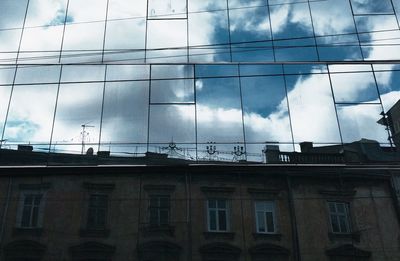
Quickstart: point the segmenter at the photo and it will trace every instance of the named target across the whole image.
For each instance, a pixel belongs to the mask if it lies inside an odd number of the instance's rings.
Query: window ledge
[[[216,239],[229,240],[233,240],[235,236],[235,233],[231,232],[204,232],[204,235],[206,239]]]
[[[94,229],[89,228],[85,229],[81,229],[80,232],[80,236],[83,237],[89,237],[104,238],[108,237],[110,233],[110,230],[108,229]]]
[[[253,233],[253,236],[255,240],[269,240],[280,241],[282,237],[282,234],[276,233]]]
[[[330,240],[333,241],[342,241],[344,240],[349,241],[353,241],[360,242],[360,234],[359,232],[347,233],[334,233],[330,232],[328,235]]]
[[[19,227],[15,227],[13,230],[13,235],[20,236],[34,236],[39,237],[42,235],[43,231],[43,229],[38,227],[36,228],[29,228]]]
[[[167,225],[161,226],[156,226],[149,225],[142,227],[141,230],[144,235],[147,236],[151,237],[152,236],[160,236],[164,235],[172,237],[174,237],[175,233],[175,227]]]

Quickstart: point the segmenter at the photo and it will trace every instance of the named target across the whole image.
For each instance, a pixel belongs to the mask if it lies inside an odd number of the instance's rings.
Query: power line
[[[370,44],[374,42],[396,40],[400,39],[400,37],[391,37],[389,38],[374,39],[367,41],[363,41],[359,43],[356,41],[352,41],[321,44],[313,45],[315,44],[293,45],[279,45],[275,44],[274,46],[233,46],[236,45],[242,45],[254,43],[268,43],[273,41],[271,40],[262,40],[232,43],[211,44],[207,45],[185,46],[171,47],[163,48],[113,49],[87,49],[66,50],[62,50],[62,53],[76,53],[74,54],[66,54],[62,55],[62,58],[84,57],[97,56],[101,54],[110,55],[131,53],[148,51],[146,52],[157,51],[168,51],[189,50],[210,50],[227,49],[230,45],[234,49],[246,49],[246,51],[240,51],[234,50],[234,53],[255,51],[263,49],[266,50],[302,48],[307,48],[318,47],[322,48],[337,47],[360,47],[399,46],[400,44],[395,43],[379,44]],[[45,50],[43,51],[4,51],[0,53],[12,54],[15,53],[56,53],[57,55],[46,55],[20,58],[19,60],[25,61],[43,59],[53,59],[59,57],[60,50]],[[277,42],[298,40],[313,39],[313,37],[305,37],[291,38],[276,40],[272,40]],[[148,59],[174,58],[183,57],[188,56],[186,55],[162,56],[152,57]],[[209,53],[187,54],[191,57],[213,54],[222,54],[220,53],[213,52]],[[367,33],[398,32],[397,28],[396,30],[379,30],[367,32]],[[353,35],[356,33],[348,33],[344,34],[327,35],[322,37],[335,37],[349,35]],[[10,61],[11,62],[16,59],[10,58],[4,58],[0,60],[4,62]],[[134,58],[128,60],[143,60],[143,58]],[[112,62],[112,60],[107,62]]]
[[[159,19],[163,19],[165,17],[172,17],[170,20],[173,20],[174,17],[181,15],[191,14],[208,13],[224,11],[237,10],[250,9],[254,8],[276,6],[289,5],[293,5],[303,3],[307,3],[309,1],[301,0],[301,1],[286,3],[267,4],[261,5],[244,6],[236,7],[213,9],[194,11],[189,11],[181,13],[175,13],[171,14],[171,13],[155,15],[150,16],[151,18],[146,17],[148,16],[138,16],[118,18],[106,19],[102,19],[89,21],[73,22],[69,22],[65,23],[67,25],[85,24],[96,23],[108,22],[117,21],[131,20],[140,19],[147,19],[152,20],[152,18],[162,17]],[[63,23],[62,24],[52,25],[40,25],[20,27],[0,28],[0,31],[15,30],[27,29],[34,28],[44,28],[61,26],[65,24]],[[325,2],[329,0],[310,0],[309,2]],[[65,15],[68,16],[68,14]]]

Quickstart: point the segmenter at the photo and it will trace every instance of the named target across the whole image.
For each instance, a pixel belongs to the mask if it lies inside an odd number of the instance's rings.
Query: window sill
[[[34,236],[39,237],[42,235],[43,231],[43,229],[41,228],[31,228],[15,227],[13,230],[13,235],[20,236]]]
[[[89,237],[104,238],[108,237],[110,233],[110,230],[108,229],[81,229],[80,232],[80,236],[83,237]]]
[[[351,241],[360,242],[360,234],[359,232],[347,233],[334,233],[330,232],[328,235],[330,240],[333,241],[343,241],[343,240],[347,241]]]
[[[206,239],[216,239],[229,240],[233,240],[235,236],[235,233],[231,232],[205,232],[203,233]]]
[[[145,236],[151,237],[152,236],[167,236],[174,237],[175,231],[175,227],[167,225],[161,226],[153,226],[149,225],[144,227],[143,228],[142,226],[141,231],[144,235]]]
[[[253,233],[253,236],[255,240],[269,240],[280,241],[282,237],[282,234],[276,233]]]

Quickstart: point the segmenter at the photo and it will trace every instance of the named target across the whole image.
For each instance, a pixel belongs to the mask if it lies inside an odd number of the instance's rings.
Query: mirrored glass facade
[[[382,155],[370,161],[395,161],[399,159],[396,118],[391,119],[395,105],[400,100],[400,51],[400,0],[365,1],[357,0],[225,0],[221,1],[201,0],[85,0],[2,0],[0,4],[0,121],[1,149],[6,152],[27,150],[41,155],[39,163],[52,164],[56,154],[83,155],[105,155],[120,158],[142,157],[151,153],[189,161],[213,161],[271,163],[299,163],[300,154],[308,153],[308,157],[329,156],[321,163],[335,163],[358,160],[345,155],[345,151],[377,150]]]

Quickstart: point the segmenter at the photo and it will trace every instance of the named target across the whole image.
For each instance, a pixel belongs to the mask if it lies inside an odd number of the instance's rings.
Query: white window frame
[[[261,234],[276,234],[277,232],[277,227],[276,216],[277,218],[276,211],[276,205],[275,201],[269,200],[255,200],[254,203],[256,229],[256,233]],[[273,231],[267,231],[266,213],[272,213]],[[265,231],[260,231],[260,221],[258,217],[258,212],[262,212],[263,214],[263,222],[265,222]],[[264,204],[262,211],[257,209],[257,204]],[[267,209],[266,205],[268,204],[271,205],[271,209]]]
[[[26,229],[33,229],[42,228],[43,223],[44,211],[45,192],[36,190],[25,190],[27,191],[23,191],[20,193],[20,197],[17,215],[17,222],[16,226],[19,228]],[[37,223],[34,227],[32,224],[33,210],[34,206],[32,205],[31,207],[29,220],[29,226],[23,226],[22,222],[23,220],[23,215],[25,204],[25,198],[31,196],[40,196],[40,201],[38,206],[36,207],[38,208],[37,213]]]
[[[222,198],[211,198],[206,201],[207,207],[207,226],[208,232],[229,232],[230,230],[230,201],[226,199]],[[224,230],[223,231],[220,227],[219,220],[219,211],[225,211],[225,215],[226,229]],[[216,216],[215,225],[216,223],[216,228],[215,230],[211,229],[210,215],[210,211],[212,211],[213,209],[216,213],[215,218]],[[225,201],[225,208],[222,208],[218,207],[218,201]],[[210,208],[210,201],[215,201],[215,208]]]
[[[109,197],[110,197],[108,193],[96,192],[92,192],[94,193],[89,193],[88,205],[87,209],[86,228],[89,229],[106,229],[108,223],[109,205]],[[104,226],[100,226],[97,224],[90,224],[89,220],[91,211],[93,206],[90,205],[94,202],[91,201],[92,196],[104,196],[106,197],[105,216],[104,215],[105,221]]]
[[[348,234],[352,233],[351,219],[350,212],[350,205],[348,202],[338,201],[328,201],[327,204],[329,214],[330,228],[331,232],[335,234]],[[339,230],[341,231],[334,231],[333,224],[332,216],[336,216],[334,217],[338,220]],[[343,231],[343,229],[342,229],[339,221],[339,217],[344,217],[345,223],[347,227],[347,231]],[[346,213],[342,213],[336,210],[338,205],[342,205]],[[333,212],[332,213],[331,208],[330,209],[331,204],[335,207],[335,211]]]
[[[170,224],[171,206],[171,199],[169,195],[151,195],[149,196],[148,209],[148,215],[149,225],[152,226],[167,226]],[[152,224],[150,223],[151,215],[151,209],[155,209],[157,211],[157,215],[158,221],[157,219],[157,224]],[[163,210],[168,212],[167,223],[168,224],[161,224],[161,211],[163,211]],[[168,207],[162,207],[160,206],[161,198],[164,198],[168,200]],[[157,206],[151,206],[151,200],[153,199],[157,199]]]

